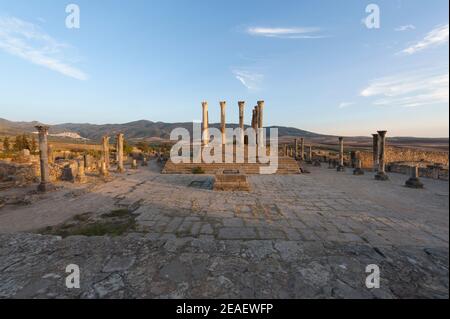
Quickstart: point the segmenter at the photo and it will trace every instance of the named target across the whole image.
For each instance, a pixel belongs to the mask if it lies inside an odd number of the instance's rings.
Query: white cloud
[[[349,107],[355,104],[354,102],[343,102],[339,104],[339,108],[344,108]]]
[[[264,77],[263,75],[258,73],[246,70],[244,70],[236,69],[232,71],[236,79],[240,81],[247,89],[252,90],[258,90],[261,83]]]
[[[400,32],[414,30],[417,28],[414,25],[410,24],[407,25],[400,26],[396,28],[395,27],[395,31]]]
[[[43,31],[36,25],[19,19],[14,17],[0,17],[0,49],[8,53],[21,58],[37,65],[43,66],[47,68],[60,73],[66,76],[81,80],[87,80],[88,76],[82,71],[71,65],[65,61],[63,55],[67,53],[68,45],[59,42],[54,39]]]
[[[359,94],[363,97],[372,97],[376,98],[373,103],[374,105],[387,106],[413,107],[431,105],[449,102],[449,73],[448,68],[445,70],[421,70],[414,72],[394,75],[374,80],[371,84]]]
[[[247,33],[254,36],[272,37],[277,38],[300,39],[306,39],[323,38],[324,36],[317,34],[320,30],[320,28],[310,27],[303,27],[281,28],[259,27],[250,27],[247,29]]]
[[[400,52],[400,53],[404,54],[408,54],[410,55],[429,48],[439,46],[448,43],[449,37],[449,25],[438,26],[427,34],[422,40]]]

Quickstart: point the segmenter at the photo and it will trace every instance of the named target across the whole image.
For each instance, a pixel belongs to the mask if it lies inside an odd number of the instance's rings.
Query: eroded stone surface
[[[208,189],[189,187],[194,180],[209,180],[211,176],[160,175],[153,160],[148,167],[117,176],[109,182],[96,185],[63,184],[61,189],[51,193],[31,196],[31,203],[6,205],[0,209],[0,267],[0,297],[89,298],[300,298],[406,298],[414,297],[448,298],[448,182],[424,179],[425,189],[420,191],[404,187],[404,175],[390,174],[390,180],[382,183],[373,180],[371,174],[356,177],[350,172],[339,173],[325,168],[308,167],[312,174],[285,176],[253,176],[249,178],[252,185],[252,192],[214,192]],[[136,217],[138,229],[122,237],[75,237],[61,238],[27,233],[39,228],[60,223],[74,216],[89,212],[100,215],[119,208],[126,208]],[[81,289],[69,290],[65,287],[65,266],[76,263],[81,269]],[[366,267],[370,264],[378,264],[381,270],[381,289],[370,290],[365,287]]]

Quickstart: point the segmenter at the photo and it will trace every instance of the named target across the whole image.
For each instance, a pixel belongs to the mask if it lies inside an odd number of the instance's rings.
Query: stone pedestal
[[[148,166],[148,161],[146,157],[143,157],[142,162],[142,166]]]
[[[419,178],[419,170],[418,166],[413,166],[415,167],[410,167],[411,177],[406,181],[405,186],[410,188],[421,189],[424,187],[423,182],[422,184]]]
[[[343,172],[345,171],[344,160],[344,139],[343,137],[339,137],[339,163],[337,167],[337,171],[339,172]]]
[[[105,161],[102,160],[100,164],[99,175],[102,177],[108,177],[109,175],[109,170],[107,169]]]
[[[50,181],[49,177],[48,148],[48,132],[49,126],[35,126],[38,131],[39,140],[40,162],[41,181],[38,187],[38,191],[44,192],[49,191],[55,189],[54,185]]]
[[[361,159],[356,159],[356,166],[354,170],[353,171],[353,175],[364,175],[364,171],[362,169],[362,163]]]
[[[138,168],[137,161],[134,159],[132,160],[131,169],[137,169]]]
[[[240,170],[219,170],[215,176],[213,190],[218,191],[250,191],[250,185],[248,181],[244,171]]]
[[[386,140],[386,135],[387,131],[378,131],[379,137],[379,147],[378,172],[375,176],[375,179],[380,181],[384,181],[389,180],[389,178],[385,171],[385,160]]]

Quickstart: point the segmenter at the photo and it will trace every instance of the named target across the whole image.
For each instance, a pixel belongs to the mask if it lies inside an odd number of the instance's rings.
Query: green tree
[[[37,144],[36,139],[34,135],[33,134],[31,139],[30,146],[30,150],[32,153],[36,153],[37,149]]]
[[[142,141],[141,141],[137,143],[136,146],[138,149],[145,153],[149,151],[149,145],[146,143]]]
[[[21,149],[26,149],[31,150],[31,146],[27,136],[26,134],[23,134],[22,137],[23,148]]]
[[[10,150],[10,142],[8,137],[5,137],[3,141],[3,148],[5,152],[9,152]]]
[[[13,147],[14,151],[19,151],[23,149],[23,143],[22,136],[20,135],[18,136],[16,136],[15,139],[14,145]]]
[[[133,146],[131,145],[124,139],[124,154],[126,155],[130,155],[128,154],[132,153],[133,149]]]

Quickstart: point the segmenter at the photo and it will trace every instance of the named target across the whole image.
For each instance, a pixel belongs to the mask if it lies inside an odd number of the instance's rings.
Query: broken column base
[[[338,172],[344,172],[345,170],[345,166],[339,165],[340,166],[336,166],[338,167],[336,168]]]
[[[385,173],[383,172],[379,172],[375,175],[375,179],[381,181],[385,181],[389,180],[389,176]]]
[[[53,183],[45,182],[41,182],[38,186],[37,190],[40,192],[47,192],[52,191],[56,189],[55,185],[51,184]]]
[[[353,175],[363,175],[365,174],[363,170],[360,168],[355,168],[353,172]]]
[[[424,188],[424,186],[418,178],[411,177],[410,179],[406,181],[405,186],[411,188],[420,189]]]

